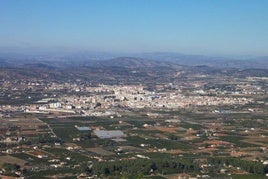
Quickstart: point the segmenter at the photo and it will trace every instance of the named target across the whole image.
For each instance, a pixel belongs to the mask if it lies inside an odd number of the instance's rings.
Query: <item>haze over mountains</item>
[[[177,53],[160,52],[150,53],[117,53],[95,52],[68,53],[66,54],[60,53],[59,55],[51,54],[45,54],[36,55],[17,53],[6,53],[0,52],[0,67],[10,66],[14,66],[29,64],[39,63],[44,64],[48,63],[50,65],[58,67],[66,66],[67,65],[81,66],[101,65],[105,60],[104,66],[117,64],[117,66],[124,65],[131,66],[131,64],[135,66],[138,61],[140,67],[146,64],[151,63],[155,65],[164,64],[174,64],[186,66],[206,66],[210,67],[221,68],[253,69],[268,69],[268,57],[266,56],[261,57],[247,56],[216,57],[212,56],[198,55],[189,55]],[[128,58],[128,61],[123,60]],[[117,59],[116,61],[113,59]]]
[[[153,81],[161,83],[172,83],[182,79],[186,79],[190,76],[215,75],[238,77],[268,77],[268,57],[263,57],[251,59],[242,59],[238,60],[227,58],[221,58],[196,55],[187,55],[172,53],[157,53],[135,54],[122,54],[100,53],[77,53],[79,54],[59,55],[25,55],[21,56],[13,55],[0,56],[0,79],[14,80],[15,79],[37,79],[42,80],[44,79],[60,81],[73,81],[80,80],[95,84],[102,83],[107,84],[150,83]],[[124,57],[120,55],[129,55]]]

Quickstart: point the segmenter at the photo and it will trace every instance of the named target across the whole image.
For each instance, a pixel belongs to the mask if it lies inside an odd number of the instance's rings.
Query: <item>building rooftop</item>
[[[98,137],[101,139],[117,138],[124,137],[125,135],[122,131],[118,130],[108,130],[110,131],[104,130],[95,130],[94,132],[97,136]]]
[[[89,127],[75,127],[80,131],[90,131],[92,129]]]

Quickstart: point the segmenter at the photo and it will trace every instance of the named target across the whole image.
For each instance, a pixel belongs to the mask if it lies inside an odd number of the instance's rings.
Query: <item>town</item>
[[[245,76],[233,76],[229,78],[229,74],[223,74],[212,75],[198,72],[181,74],[171,82],[164,83],[162,80],[123,84],[110,84],[90,82],[76,78],[66,80],[42,79],[34,77],[23,77],[16,79],[12,78],[12,74],[1,80],[0,109],[0,152],[1,176],[28,178],[52,177],[61,178],[187,178],[199,178],[218,177],[231,178],[248,177],[263,178],[268,171],[268,130],[267,91],[268,77],[251,75]],[[137,78],[135,72],[132,77]],[[179,72],[173,71],[177,76]]]

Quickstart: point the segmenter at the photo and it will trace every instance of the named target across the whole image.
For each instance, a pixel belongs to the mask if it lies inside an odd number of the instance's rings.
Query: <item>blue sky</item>
[[[89,50],[115,52],[177,52],[191,54],[221,54],[268,55],[268,0],[69,0],[2,0],[0,3],[0,47],[3,49],[56,49]]]

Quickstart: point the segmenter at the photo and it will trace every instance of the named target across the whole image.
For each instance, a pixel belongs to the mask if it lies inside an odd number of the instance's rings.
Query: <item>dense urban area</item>
[[[73,63],[65,60],[64,65],[50,63],[41,63],[31,62],[8,64],[2,60],[0,66],[0,178],[134,178],[170,179],[185,178],[266,178],[268,170],[268,69],[244,69],[227,67],[185,66],[170,62],[164,62],[134,58],[118,58],[113,60]]]

